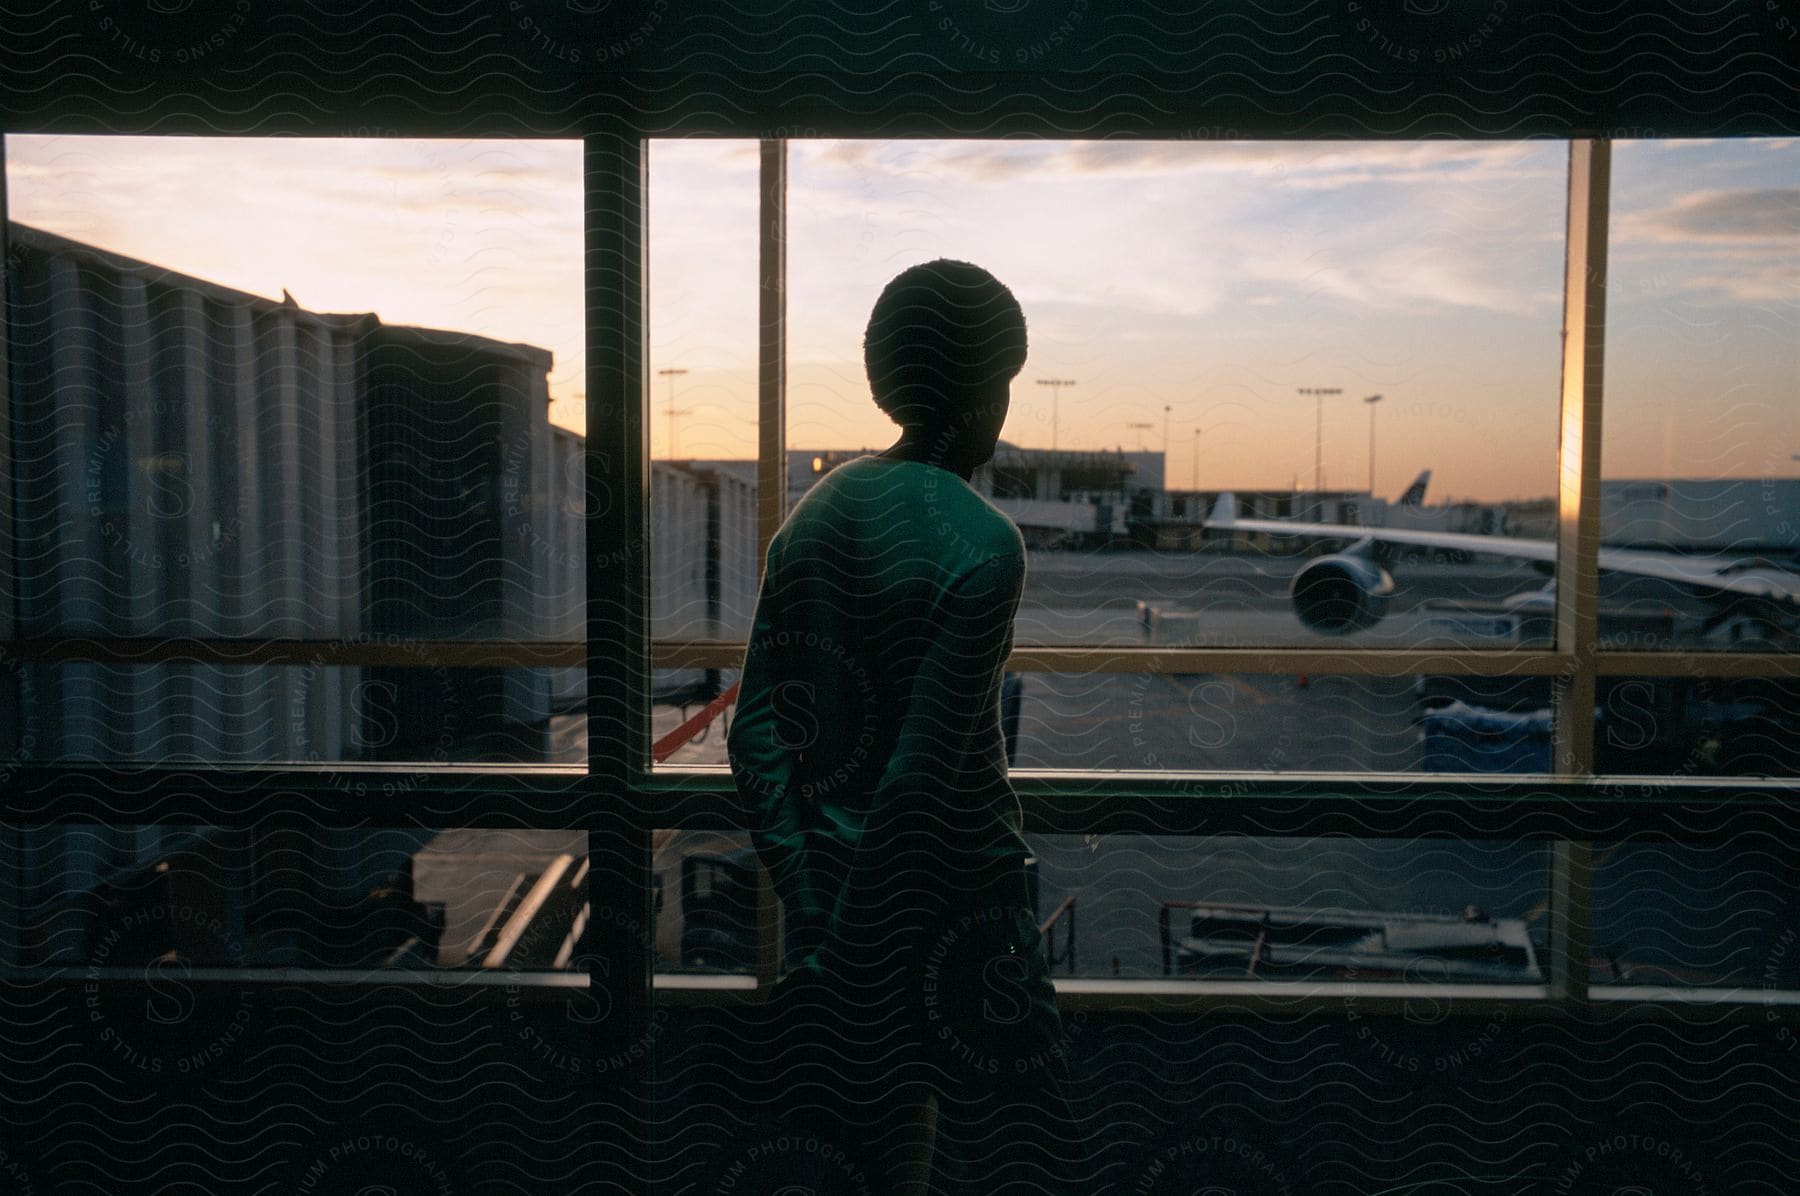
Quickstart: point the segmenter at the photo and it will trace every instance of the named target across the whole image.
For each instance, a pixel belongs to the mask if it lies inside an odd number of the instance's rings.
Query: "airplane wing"
[[[1597,565],[1602,571],[1654,578],[1694,587],[1703,591],[1765,599],[1800,611],[1800,574],[1765,560],[1690,556],[1671,552],[1601,547]],[[1441,548],[1552,564],[1556,557],[1556,542],[1503,536],[1237,518],[1235,495],[1228,492],[1221,494],[1204,526],[1211,529],[1320,539],[1361,540],[1431,548]]]

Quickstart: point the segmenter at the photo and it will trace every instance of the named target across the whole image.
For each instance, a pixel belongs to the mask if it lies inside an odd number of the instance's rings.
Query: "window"
[[[1033,357],[1017,383],[1002,451],[974,483],[1019,522],[1033,554],[1005,706],[1015,782],[1028,804],[1082,791],[1094,820],[1165,797],[1274,792],[1276,787],[1418,775],[1452,788],[1498,775],[1793,776],[1785,764],[1745,768],[1745,742],[1779,743],[1789,683],[1779,662],[1733,657],[1734,687],[1766,696],[1732,749],[1717,746],[1710,707],[1671,707],[1668,678],[1636,678],[1612,652],[1636,648],[1602,594],[1593,622],[1556,592],[1618,581],[1594,453],[1566,432],[1571,410],[1599,408],[1599,386],[1557,395],[1564,307],[1597,301],[1580,279],[1605,280],[1605,248],[1585,233],[1610,195],[1605,151],[1534,144],[845,142],[765,143],[763,276],[785,283],[784,392],[761,382],[762,468],[785,467],[783,498],[758,494],[765,532],[824,471],[891,440],[860,379],[860,321],[886,277],[934,255],[977,259],[1015,287],[1032,325]],[[1541,913],[1591,856],[1579,849],[1513,858],[1536,953],[1559,950]],[[1306,611],[1307,585],[1346,556],[1367,562],[1340,627]],[[724,743],[692,737],[667,762],[672,784],[723,784]],[[1601,535],[1579,556],[1566,478],[1573,469],[1602,504]],[[717,664],[726,694],[740,648],[665,637],[657,656]],[[1760,368],[1776,392],[1793,371],[1771,339]],[[1068,261],[1033,256],[1055,224],[1073,251]],[[1674,731],[1702,737],[1683,767],[1665,751]],[[682,708],[689,722],[725,725],[730,709]],[[1269,264],[1243,247],[1260,242],[1293,258]],[[1677,637],[1661,645],[1682,661],[1702,644]],[[1311,523],[1345,531],[1289,535],[1283,525]],[[767,421],[779,418],[786,446],[770,450]],[[1585,992],[1586,965],[1556,975]],[[1224,443],[1202,480],[1208,436]],[[1564,252],[1582,265],[1565,289]],[[1216,522],[1228,493],[1237,519]]]
[[[1623,580],[1601,592],[1602,621],[1619,624],[1613,640],[1649,651],[1794,651],[1789,604],[1760,598],[1751,582],[1793,576],[1800,496],[1800,406],[1795,402],[1800,366],[1800,325],[1792,299],[1800,257],[1800,172],[1791,140],[1628,142],[1616,146],[1608,319],[1608,415],[1601,487],[1602,544],[1690,558],[1688,564],[1717,562],[1741,587],[1709,593],[1661,576]]]
[[[855,251],[867,226],[894,260],[979,249],[997,219],[952,171],[1078,170],[1085,155],[1158,168],[1160,147],[795,143],[669,145],[597,136],[584,147],[378,142],[338,201],[418,213],[444,162],[459,181],[571,198],[469,251],[468,290],[435,288],[447,315],[386,308],[230,274],[228,261],[172,261],[31,207],[59,150],[9,137],[10,478],[18,612],[6,612],[4,779],[24,825],[5,832],[19,869],[4,953],[13,973],[77,984],[94,968],[117,1017],[162,994],[146,965],[206,960],[220,1009],[268,991],[269,968],[309,968],[298,987],[458,984],[548,1007],[522,1063],[553,1086],[596,1023],[620,1072],[653,1048],[668,1006],[754,1000],[784,963],[779,912],[743,849],[720,752],[747,606],[732,606],[793,497],[884,431],[857,402],[855,363],[835,353],[857,322],[823,260],[835,244],[875,282],[894,271]],[[1295,304],[1331,344],[1270,384],[1249,377],[1249,339],[1222,366],[1171,335],[1150,355],[1180,367],[1161,396],[1104,355],[1131,327],[1105,324],[1072,350],[1045,336],[1047,387],[1031,372],[1030,431],[992,471],[992,496],[1033,517],[1040,592],[1011,665],[1016,780],[1036,839],[1039,916],[1062,999],[1077,1011],[1386,1011],[1428,1027],[1429,1049],[1378,1039],[1369,1059],[1396,1072],[1493,1064],[1486,1019],[1628,1007],[1662,1016],[1789,1016],[1792,953],[1767,912],[1793,896],[1774,860],[1792,835],[1793,771],[1778,749],[1792,717],[1793,654],[1694,623],[1707,645],[1619,639],[1605,588],[1608,489],[1634,504],[1668,502],[1653,469],[1613,470],[1612,392],[1628,314],[1603,234],[1692,199],[1624,196],[1632,147],[1574,145],[1296,149],[1270,203],[1295,223],[1283,251],[1327,262],[1318,289],[1230,312]],[[155,386],[201,376],[200,397],[119,396],[112,441],[99,404],[79,435],[45,394],[55,366],[16,322],[46,310],[95,345],[130,345]],[[1374,562],[1417,591],[1369,624],[1321,631],[1287,606],[1293,572],[1352,554],[1372,530],[1426,532]],[[540,288],[519,264],[585,237],[585,328],[564,337],[501,324],[486,299]],[[1495,411],[1517,402],[1519,443],[1402,398],[1432,340],[1462,344]],[[1452,175],[1440,227],[1400,227],[1370,206],[1337,228],[1297,181],[1311,169],[1376,202],[1393,177]],[[236,375],[182,366],[184,327],[274,353],[251,410],[270,430],[246,448],[238,422],[207,421]],[[1219,370],[1237,375],[1197,404],[1247,474],[1206,481],[1175,417],[1176,387]],[[1409,504],[1407,448],[1467,467],[1517,455],[1519,489],[1431,489]],[[1635,895],[1678,868],[1674,903],[1739,885],[1712,925],[1669,929]],[[1181,168],[1255,180],[1262,147],[1181,148]],[[1451,537],[1510,536],[1546,547],[1523,566],[1464,559]],[[1248,472],[1261,417],[1284,424],[1288,484]],[[1155,850],[1164,873],[1147,904],[1124,901],[1121,860]],[[1723,241],[1775,258],[1770,224],[1725,205]],[[1385,227],[1402,249],[1365,278],[1348,270],[1359,231]],[[1407,330],[1359,348],[1359,299],[1398,305]],[[128,915],[185,901],[199,928],[179,941]],[[161,332],[140,341],[91,333],[139,305]],[[922,175],[873,204],[854,164]],[[250,552],[275,593],[264,610],[232,592]],[[529,432],[508,439],[508,396],[543,384]],[[914,236],[890,206],[911,201],[962,242]],[[582,1002],[589,975],[613,982],[622,1016],[602,1020]],[[357,396],[422,380],[424,399],[356,411]],[[1239,915],[1290,900],[1264,952]],[[194,158],[185,173],[216,189],[257,174]],[[1473,309],[1506,335],[1498,352],[1456,317],[1430,303]],[[681,242],[714,235],[730,253],[680,264]],[[1766,823],[1770,851],[1732,847],[1742,819]],[[66,575],[35,549],[90,544]],[[1279,519],[1350,529],[1330,536],[1254,527]],[[683,196],[718,187],[718,230]],[[171,198],[166,224],[222,231]],[[166,1049],[207,1059],[220,1030]],[[1252,628],[1208,641],[1208,614]],[[1777,389],[1759,443],[1785,427]],[[1397,949],[1374,961],[1361,945],[1378,931]],[[1196,893],[1189,864],[1202,858],[1217,882]],[[1368,385],[1299,372],[1313,359]],[[1754,294],[1719,319],[1758,320]],[[1080,326],[1050,301],[1046,329]],[[1781,358],[1746,363],[1779,384]],[[655,1006],[630,981],[653,970]]]
[[[584,765],[584,333],[581,312],[579,143],[20,136],[7,138],[9,416],[18,623],[8,647],[8,776],[38,765],[348,767],[324,783],[347,801],[375,795],[405,806],[443,765]],[[22,827],[11,845],[22,862],[9,965],[130,976],[150,965],[234,969],[579,971],[587,859],[581,831],[463,828],[405,809],[386,826],[283,827],[144,821],[98,809],[93,822]]]
[[[750,627],[758,578],[756,486],[758,339],[757,287],[758,151],[755,141],[652,142],[648,148],[648,253],[651,278],[648,324],[650,471],[650,615],[653,634],[660,639],[742,642]],[[668,745],[666,759],[676,764],[716,758],[724,732],[706,712],[726,687],[719,667],[670,667],[656,670],[652,695],[653,740]]]

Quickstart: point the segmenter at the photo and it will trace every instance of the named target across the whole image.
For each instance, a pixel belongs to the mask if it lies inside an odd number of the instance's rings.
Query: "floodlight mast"
[[[1372,499],[1375,492],[1375,406],[1385,397],[1380,393],[1367,396],[1363,400],[1369,408],[1370,418],[1369,461],[1369,493]]]
[[[1036,384],[1051,387],[1053,398],[1052,447],[1053,452],[1058,448],[1058,426],[1060,389],[1077,384],[1073,379],[1052,378],[1050,379],[1038,379]]]
[[[1323,474],[1322,469],[1322,400],[1324,396],[1343,394],[1341,387],[1304,387],[1297,390],[1301,395],[1314,395],[1316,404],[1315,449],[1315,503],[1317,510],[1315,517],[1322,515]]]
[[[669,449],[670,460],[676,459],[677,451],[675,442],[676,430],[675,420],[677,415],[688,414],[686,409],[678,410],[675,406],[675,378],[690,372],[685,368],[672,367],[656,370],[657,376],[668,377],[668,408],[667,413],[670,444]]]

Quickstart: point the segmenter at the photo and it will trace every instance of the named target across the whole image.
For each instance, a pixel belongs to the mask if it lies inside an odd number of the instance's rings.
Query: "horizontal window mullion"
[[[1012,672],[1192,673],[1413,675],[1424,673],[1470,676],[1554,676],[1568,672],[1574,661],[1574,654],[1550,651],[1438,650],[1422,649],[1206,648],[1195,649],[1057,646],[1016,647],[1006,666]],[[1800,653],[1685,653],[1669,651],[1602,651],[1593,654],[1595,672],[1603,676],[1635,676],[1800,678]],[[720,641],[658,640],[653,646],[655,668],[735,668],[741,663],[745,644]]]
[[[1147,791],[1135,778],[1084,782],[1079,790],[1018,782],[1027,833],[1126,833],[1152,836],[1233,834],[1266,837],[1354,837],[1516,840],[1532,838],[1619,839],[1701,843],[1730,842],[1752,824],[1765,832],[1800,837],[1800,792],[1792,785],[1760,790],[1711,788],[1699,793],[1618,779],[1612,798],[1565,793],[1548,783],[1535,793],[1504,794],[1474,786],[1467,793],[1380,778],[1360,792],[1347,785],[1291,784],[1277,793],[1254,781],[1183,782],[1181,787]],[[354,776],[334,784],[296,783],[279,775],[231,784],[117,788],[38,783],[46,769],[27,769],[7,794],[0,818],[19,827],[65,823],[323,827],[415,826],[601,830],[623,818],[636,827],[742,831],[743,813],[736,795],[723,788],[640,792],[634,801],[608,805],[579,778],[560,793],[494,786],[478,792],[452,792],[422,784],[390,793],[356,793]]]
[[[1597,989],[1595,1004],[1574,1004],[1553,1000],[1546,985],[1433,985],[1373,982],[1310,982],[1139,978],[1053,977],[1059,1008],[1065,1013],[1242,1015],[1260,1018],[1314,1016],[1344,1017],[1347,1007],[1361,1017],[1405,1016],[1426,999],[1450,1018],[1589,1019],[1593,1020],[1706,1018],[1727,1021],[1800,1021],[1800,991],[1735,989],[1723,991],[1641,988],[1615,993]],[[769,991],[747,975],[704,977],[662,973],[654,977],[658,1004],[691,1008],[757,1004]]]
[[[1071,648],[1034,646],[1015,650],[1006,667],[1015,672],[1196,674],[1207,673],[1411,676],[1424,673],[1487,676],[1545,676],[1567,671],[1570,658],[1562,653],[1532,651],[1461,651],[1393,649],[1232,648],[1228,649],[1126,648]]]
[[[129,665],[192,664],[256,665],[299,665],[319,667],[501,667],[544,668],[585,667],[588,647],[583,641],[513,640],[428,640],[373,633],[337,639],[152,637],[47,637],[6,642],[5,648],[20,660],[39,663],[93,662]]]
[[[1530,1019],[1703,1018],[1714,1020],[1800,1021],[1800,991],[1745,988],[1718,990],[1642,986],[1595,989],[1588,1005],[1571,1005],[1550,999],[1546,986],[1436,985],[1372,982],[1241,981],[1198,979],[1052,977],[1059,1006],[1065,1013],[1241,1013],[1252,1016],[1342,1016],[1348,1002],[1359,1016],[1404,1016],[1412,1002],[1431,1000],[1451,1019],[1514,1015]],[[365,992],[371,996],[468,1001],[568,1000],[592,986],[587,973],[401,969],[195,968],[182,974],[197,999],[259,987]],[[659,1004],[692,1008],[759,1003],[769,990],[747,975],[698,976],[658,973],[654,984]],[[22,986],[143,985],[143,969],[80,966],[0,969],[0,977]]]
[[[1059,1006],[1064,1012],[1228,1013],[1236,1011],[1259,1017],[1316,1014],[1343,1016],[1348,1005],[1359,1016],[1403,1016],[1416,1013],[1418,1000],[1429,1000],[1448,1017],[1465,1018],[1515,1015],[1532,1019],[1700,1018],[1710,1020],[1800,1021],[1800,991],[1748,989],[1716,991],[1642,987],[1618,993],[1593,990],[1604,1010],[1595,1010],[1595,1000],[1571,1003],[1554,999],[1544,985],[1495,986],[1325,982],[1158,980],[1054,977]]]
[[[1022,769],[1012,776],[1031,831],[1056,833],[1243,834],[1295,836],[1335,833],[1378,837],[1587,838],[1654,837],[1671,841],[1711,841],[1741,833],[1747,825],[1800,833],[1800,781],[1753,781],[1627,776],[1569,780],[1533,776],[1381,774],[1060,772]],[[620,794],[578,767],[406,764],[336,768],[314,765],[151,765],[79,763],[16,767],[0,798],[0,819],[21,825],[75,822],[249,826],[272,821],[324,826],[411,825],[605,829],[611,826],[741,829],[742,807],[724,768],[675,772]]]
[[[232,993],[252,986],[347,990],[374,996],[399,991],[455,1001],[477,1000],[564,999],[589,990],[591,978],[586,972],[555,972],[496,969],[352,968],[191,967],[182,969],[181,980],[201,1002],[211,994]],[[144,967],[99,967],[82,965],[0,968],[0,979],[22,986],[113,985],[143,987],[146,979]]]
[[[1800,835],[1800,783],[1751,784],[1606,777],[1574,781],[1532,777],[1376,775],[1358,777],[1251,774],[1201,776],[1177,774],[1020,774],[1014,775],[1028,834],[1244,835],[1262,837],[1313,837],[1325,835],[1378,838],[1641,840],[1702,843],[1734,840],[1752,826],[1763,833]],[[676,776],[631,795],[629,815],[640,827],[720,831],[742,830],[743,808],[724,769]]]
[[[77,822],[119,825],[178,824],[242,827],[290,824],[314,827],[406,826],[593,829],[616,820],[618,808],[597,799],[598,787],[582,768],[408,764],[339,768],[305,765],[242,766],[98,764],[86,763],[17,766],[0,792],[0,820],[22,826]]]
[[[1696,680],[1716,678],[1777,678],[1800,679],[1800,653],[1686,653],[1667,651],[1602,651],[1594,655],[1595,672],[1601,676],[1631,676],[1688,678]]]
[[[1573,660],[1569,654],[1541,651],[1266,648],[1158,648],[1036,645],[1015,648],[1005,667],[1011,672],[1164,674],[1213,673],[1411,676],[1423,673],[1490,676],[1549,676],[1568,671]],[[735,668],[741,663],[746,645],[727,641],[659,640],[651,645],[656,668]]]
[[[331,640],[164,637],[59,637],[9,641],[4,646],[18,660],[41,663],[306,665],[316,667],[484,667],[561,668],[585,666],[588,648],[582,641],[514,640],[418,640],[384,635]],[[1552,676],[1568,671],[1575,657],[1569,653],[1546,651],[1284,648],[1176,648],[1029,646],[1015,649],[1006,666],[1013,672],[1195,673],[1409,675],[1436,673],[1469,676]],[[1686,653],[1671,651],[1602,651],[1593,654],[1595,671],[1604,676],[1800,678],[1800,653]],[[745,644],[731,641],[661,640],[653,644],[654,668],[732,668],[741,663]]]

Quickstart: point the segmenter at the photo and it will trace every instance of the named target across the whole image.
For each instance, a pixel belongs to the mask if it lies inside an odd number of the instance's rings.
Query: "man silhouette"
[[[891,448],[837,466],[802,498],[771,542],[727,748],[753,842],[787,914],[790,991],[816,991],[810,1056],[827,1071],[836,1132],[868,1159],[867,1174],[896,1194],[926,1191],[940,1105],[984,1194],[1062,1191],[1083,1151],[1069,1099],[1060,1020],[1027,891],[1021,808],[1008,779],[999,690],[1024,582],[1025,552],[1018,529],[968,484],[975,469],[991,459],[1027,349],[1024,317],[1011,292],[978,266],[942,259],[907,269],[884,288],[869,319],[863,352],[874,401],[902,430]]]

